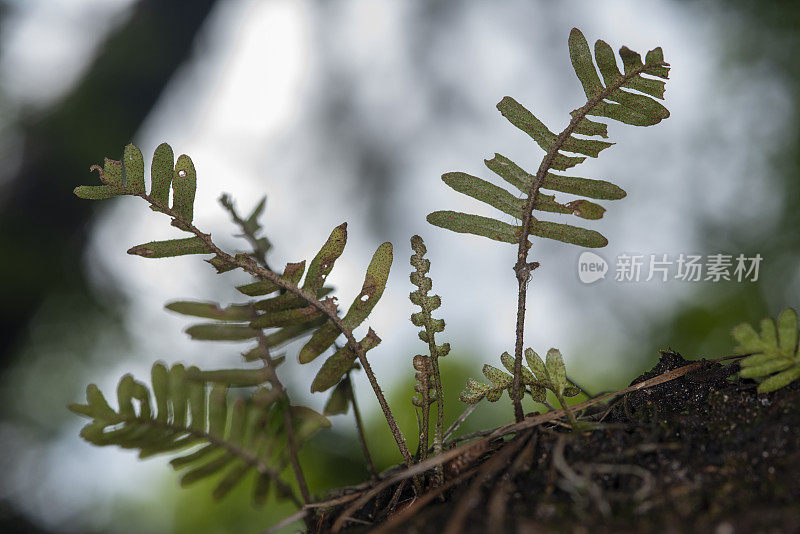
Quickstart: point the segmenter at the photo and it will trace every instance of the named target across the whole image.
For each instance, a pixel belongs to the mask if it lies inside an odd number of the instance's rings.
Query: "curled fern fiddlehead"
[[[750,324],[744,323],[733,328],[732,334],[737,343],[733,353],[747,356],[740,361],[741,368],[740,375],[745,378],[762,379],[757,388],[760,393],[775,391],[800,378],[800,348],[797,343],[800,336],[797,311],[788,307],[779,315],[777,322],[770,318],[763,319],[760,324],[760,335]]]

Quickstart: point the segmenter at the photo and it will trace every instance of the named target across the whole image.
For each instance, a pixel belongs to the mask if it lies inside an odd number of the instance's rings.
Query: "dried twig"
[[[538,442],[538,436],[535,434],[528,438],[524,447],[517,456],[504,478],[494,489],[488,504],[489,513],[487,525],[489,532],[499,532],[504,531],[507,505],[510,495],[514,487],[514,477],[519,474],[530,469],[532,458]]]

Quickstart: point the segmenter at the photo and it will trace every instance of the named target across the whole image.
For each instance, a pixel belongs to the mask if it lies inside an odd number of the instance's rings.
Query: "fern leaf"
[[[185,155],[181,155],[178,159],[175,165],[172,183],[173,200],[172,209],[180,218],[184,222],[191,223],[193,219],[193,206],[197,183],[196,172],[193,164],[190,158]]]
[[[614,143],[592,137],[607,138],[607,125],[587,118],[593,116],[609,118],[629,124],[644,126],[656,124],[669,116],[668,110],[655,99],[663,99],[665,82],[652,77],[667,78],[669,70],[660,48],[649,51],[644,63],[639,55],[624,47],[620,51],[625,73],[620,73],[612,49],[604,41],[596,41],[594,60],[584,35],[574,28],[569,37],[569,51],[574,70],[588,99],[584,105],[572,112],[572,120],[560,134],[555,134],[531,112],[512,97],[504,97],[496,107],[507,120],[530,136],[546,153],[536,174],[529,173],[501,154],[484,161],[488,168],[524,194],[521,199],[504,188],[465,173],[445,173],[443,181],[455,190],[487,204],[521,221],[519,227],[490,218],[449,211],[437,211],[428,216],[429,223],[452,231],[475,234],[499,241],[520,245],[520,251],[530,248],[529,235],[523,235],[522,227],[531,235],[589,248],[605,247],[609,241],[596,231],[558,222],[545,221],[533,217],[534,210],[594,220],[602,218],[606,209],[593,201],[579,199],[565,203],[559,202],[554,195],[540,193],[541,188],[602,200],[616,200],[626,196],[622,189],[610,182],[555,174],[549,171],[564,171],[581,163],[589,157],[595,158]]]
[[[258,296],[267,295],[279,291],[279,286],[267,280],[262,280],[253,283],[237,286],[236,289],[246,295],[251,296]],[[305,270],[305,261],[297,263],[288,263],[285,267],[283,274],[281,278],[295,285],[297,285],[301,279]]]
[[[341,379],[353,366],[357,357],[354,351],[348,346],[344,346],[338,350],[324,362],[314,379],[311,385],[311,392],[325,391],[338,383]],[[382,341],[370,327],[367,334],[359,343],[359,348],[365,353],[374,348]]]
[[[127,253],[132,255],[136,255],[147,258],[162,258],[196,254],[206,254],[212,252],[204,241],[198,237],[194,236],[188,238],[149,242],[144,244],[135,246],[129,249]]]
[[[550,382],[550,387],[557,395],[561,395],[566,387],[566,372],[565,367],[561,353],[556,349],[550,349],[547,354],[546,359],[546,365]]]
[[[740,355],[749,355],[740,361],[741,370],[740,375],[745,378],[762,379],[757,390],[763,393],[777,390],[800,378],[800,347],[798,347],[798,315],[794,309],[788,308],[779,315],[777,323],[770,318],[763,319],[760,324],[760,335],[747,322],[733,328],[732,335],[737,343],[733,353]]]
[[[274,332],[265,335],[264,342],[269,348],[277,348],[295,339],[302,337],[319,328],[328,320],[324,316],[307,323],[293,325],[281,328]],[[243,356],[249,361],[253,361],[249,359],[252,355],[254,359],[261,356],[254,356],[253,351],[258,352],[259,348],[257,347]]]
[[[419,338],[428,345],[429,356],[417,355],[413,358],[413,365],[416,371],[415,376],[416,381],[415,390],[419,395],[412,398],[412,403],[420,409],[421,413],[417,412],[418,425],[420,429],[420,459],[427,458],[430,409],[432,403],[436,402],[436,417],[433,440],[434,454],[439,454],[443,448],[443,432],[444,392],[438,360],[449,353],[450,347],[449,343],[437,344],[435,335],[444,331],[445,320],[433,318],[433,312],[441,306],[441,298],[437,295],[429,295],[434,283],[428,275],[430,270],[430,261],[424,257],[428,251],[421,236],[415,235],[409,240],[414,253],[409,260],[414,269],[410,274],[410,282],[418,288],[409,295],[410,301],[421,309],[411,315],[411,322],[421,329],[418,334]],[[435,475],[437,483],[443,482],[443,471],[437,468]],[[474,180],[469,175],[463,174],[465,180]],[[480,179],[474,178],[475,183],[479,183]]]
[[[123,158],[126,178],[127,188],[134,194],[145,194],[144,162],[142,153],[140,149],[134,145],[130,144],[124,148]]]
[[[326,403],[323,412],[325,416],[343,414],[347,413],[350,403],[350,391],[351,385],[348,380],[341,380],[332,391],[327,402]]]
[[[616,200],[626,197],[626,192],[615,184],[607,181],[558,175],[547,173],[540,188],[603,200]],[[496,153],[492,160],[484,160],[485,165],[496,174],[515,187],[521,192],[527,194],[535,184],[535,177],[504,156]]]
[[[543,361],[536,352],[529,348],[525,352],[528,369],[523,364],[521,380],[522,384],[528,388],[529,393],[534,401],[542,403],[546,401],[546,390],[551,390],[558,397],[574,397],[580,394],[580,389],[572,385],[566,375],[566,371],[561,353],[556,349],[550,349],[547,354],[547,363]],[[491,402],[495,402],[501,398],[503,391],[509,391],[509,398],[513,380],[514,359],[507,351],[501,355],[501,362],[511,375],[491,365],[485,364],[482,371],[484,375],[491,383],[486,384],[470,378],[459,397],[463,402],[474,404],[484,397]]]
[[[71,410],[92,420],[81,430],[81,436],[91,443],[101,446],[115,446],[137,450],[142,458],[158,454],[174,454],[178,451],[193,447],[190,451],[170,460],[174,469],[182,471],[181,485],[186,486],[212,476],[220,477],[212,495],[219,500],[241,482],[249,472],[255,471],[257,479],[253,496],[258,500],[263,497],[264,485],[276,484],[284,497],[292,496],[291,490],[277,475],[286,465],[285,451],[286,435],[283,425],[283,410],[292,410],[294,437],[298,446],[309,439],[317,430],[330,426],[328,419],[306,407],[292,406],[278,400],[276,393],[263,387],[256,390],[250,399],[230,400],[227,386],[220,384],[213,385],[209,393],[207,383],[192,381],[201,377],[196,370],[185,371],[180,364],[168,369],[159,362],[152,369],[152,390],[128,374],[121,379],[117,389],[118,409],[114,410],[97,387],[91,384],[87,389],[86,404],[72,404]],[[156,413],[150,407],[151,393],[155,397]],[[191,417],[186,418],[187,406]]]
[[[523,366],[522,369],[522,381],[524,385],[530,385],[541,386],[542,381],[538,380],[531,371]],[[504,352],[501,356],[501,362],[508,371],[513,374],[514,370],[514,359],[508,352]]]
[[[213,319],[221,321],[246,321],[255,318],[256,314],[251,305],[232,305],[225,308],[220,307],[218,303],[208,302],[186,301],[177,301],[166,304],[165,308],[171,311],[184,315]]]
[[[332,270],[335,262],[342,255],[347,239],[347,222],[335,227],[328,239],[309,265],[309,269],[303,284],[302,289],[309,292],[316,293],[322,289],[325,281]]]
[[[608,240],[603,235],[596,231],[565,224],[532,219],[530,227],[530,234],[535,236],[548,238],[566,243],[588,248],[600,248],[608,245]]]
[[[154,203],[166,206],[168,202],[170,187],[174,174],[174,154],[171,146],[166,143],[162,143],[155,150],[152,162],[151,171],[151,187],[150,196]]]
[[[466,233],[486,237],[494,240],[513,244],[517,243],[521,228],[492,218],[452,211],[437,211],[428,215],[426,219],[430,224],[459,233]]]
[[[382,295],[386,285],[393,257],[391,243],[382,243],[376,251],[367,269],[362,289],[351,305],[346,314],[341,320],[344,326],[352,330],[362,323],[377,303]],[[326,350],[331,347],[340,333],[338,327],[329,321],[313,334],[311,338],[301,350],[298,356],[300,363],[307,363],[313,360]]]
[[[231,369],[209,370],[204,371],[194,368],[186,374],[187,379],[204,383],[223,384],[229,387],[251,387],[264,384],[268,381],[270,375],[266,367],[255,369]],[[272,365],[277,367],[283,360],[283,358],[272,358]]]
[[[197,340],[216,341],[242,341],[256,338],[259,332],[259,330],[246,325],[207,323],[190,326],[185,332],[193,339]]]
[[[305,323],[313,321],[318,318],[323,316],[322,312],[313,306],[309,305],[304,307],[278,311],[260,315],[250,322],[250,327],[259,329],[263,328],[282,327]]]
[[[91,200],[102,200],[116,197],[125,194],[125,189],[112,185],[102,185],[100,186],[79,186],[74,189],[74,194],[80,198]]]
[[[498,111],[515,126],[531,136],[538,145],[546,152],[561,150],[593,157],[598,157],[601,151],[613,145],[613,143],[596,140],[577,138],[570,136],[559,145],[556,144],[557,136],[551,132],[528,110],[511,97],[504,97],[497,105]],[[580,156],[576,157],[557,153],[550,167],[556,170],[565,170],[585,161],[586,157]]]

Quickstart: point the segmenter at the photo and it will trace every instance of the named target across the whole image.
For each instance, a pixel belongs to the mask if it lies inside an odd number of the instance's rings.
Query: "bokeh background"
[[[229,248],[247,248],[215,201],[221,192],[230,192],[243,212],[268,195],[264,224],[274,246],[269,260],[276,265],[311,257],[335,225],[348,221],[349,243],[330,280],[345,302],[358,291],[365,266],[379,242],[394,242],[395,261],[389,287],[369,323],[385,341],[369,355],[409,438],[417,430],[410,404],[413,354],[424,350],[410,324],[408,238],[418,232],[427,241],[435,291],[443,297],[444,337],[454,348],[445,365],[449,420],[463,409],[455,398],[465,379],[513,348],[516,290],[513,247],[440,230],[425,223],[425,214],[440,208],[489,213],[441,184],[440,174],[458,169],[492,179],[481,160],[497,151],[534,170],[542,154],[530,139],[504,120],[494,106],[505,94],[514,96],[557,132],[584,98],[569,63],[566,40],[570,29],[642,52],[660,44],[673,67],[665,101],[673,116],[656,127],[638,128],[610,123],[610,136],[619,145],[577,168],[576,174],[615,181],[629,192],[596,226],[612,243],[600,252],[612,265],[617,254],[761,254],[764,259],[758,282],[686,283],[681,281],[580,284],[575,268],[580,249],[537,241],[533,255],[542,263],[530,287],[526,344],[540,351],[560,347],[572,376],[593,391],[621,387],[656,361],[658,348],[672,347],[691,359],[726,354],[731,327],[800,304],[800,64],[796,60],[800,34],[800,3],[790,2],[660,0],[649,2],[538,1],[454,2],[263,0],[6,0],[0,4],[0,288],[0,529],[4,532],[160,533],[165,532],[259,532],[292,509],[272,503],[264,510],[251,509],[247,491],[236,492],[221,504],[211,502],[207,486],[181,490],[163,458],[140,463],[130,451],[91,448],[76,436],[83,421],[66,410],[91,381],[110,391],[124,371],[145,377],[154,360],[181,361],[219,368],[237,364],[240,345],[192,343],[182,331],[188,321],[163,310],[163,303],[176,297],[236,301],[233,285],[246,279],[234,273],[218,276],[195,257],[150,262],[124,254],[131,245],[173,235],[167,222],[134,198],[94,203],[72,197],[74,186],[97,181],[87,168],[134,141],[148,156],[162,140],[192,157],[200,175],[195,221]],[[333,417],[333,428],[318,435],[303,452],[313,491],[320,495],[335,485],[360,482],[366,475],[349,415]],[[399,459],[365,378],[355,377],[373,449],[383,468]],[[290,362],[279,370],[299,401],[321,409],[326,398],[305,393],[317,369]],[[505,423],[512,415],[507,402],[479,408],[468,420],[464,431]]]

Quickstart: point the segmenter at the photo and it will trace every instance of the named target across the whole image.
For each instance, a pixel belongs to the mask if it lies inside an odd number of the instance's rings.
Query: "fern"
[[[602,40],[595,42],[594,59],[586,39],[578,29],[572,29],[569,39],[569,51],[574,71],[582,85],[587,99],[585,104],[571,112],[572,120],[558,136],[512,97],[504,97],[496,107],[512,124],[530,136],[546,152],[535,174],[531,174],[502,154],[484,162],[488,168],[524,195],[521,199],[507,189],[463,172],[446,173],[441,177],[448,186],[519,220],[516,226],[493,218],[452,211],[435,211],[426,218],[432,224],[455,232],[472,234],[519,246],[515,270],[519,287],[513,392],[515,414],[518,421],[523,417],[521,406],[521,373],[526,292],[530,274],[540,263],[527,261],[531,245],[530,236],[546,238],[584,247],[595,248],[606,246],[609,241],[597,231],[574,225],[544,220],[533,216],[533,211],[571,215],[587,220],[601,219],[606,209],[587,199],[616,200],[624,197],[626,192],[612,182],[563,175],[550,171],[566,171],[591,157],[595,158],[614,143],[600,140],[608,137],[606,124],[589,119],[589,116],[611,119],[632,125],[645,126],[656,124],[669,116],[668,110],[655,99],[663,99],[669,66],[664,60],[661,47],[647,52],[644,63],[639,54],[624,47],[619,52],[625,72],[620,72],[612,48]],[[540,189],[567,193],[584,198],[564,203],[557,201],[555,195],[541,193]]]
[[[760,335],[750,324],[744,323],[733,328],[732,334],[737,343],[733,354],[748,355],[740,361],[741,370],[739,375],[745,378],[762,379],[757,389],[761,393],[771,392],[781,388],[800,378],[800,347],[798,347],[798,314],[793,308],[787,308],[779,315],[777,322],[770,318],[763,319],[760,324]]]
[[[252,245],[257,261],[245,253],[231,255],[220,249],[209,235],[192,224],[197,177],[191,158],[182,154],[175,163],[172,149],[165,143],[156,148],[152,163],[150,193],[146,193],[142,152],[132,144],[125,148],[122,162],[106,159],[102,168],[97,166],[103,186],[79,186],[74,193],[81,198],[97,200],[126,195],[142,197],[153,209],[171,216],[173,226],[192,235],[187,238],[148,242],[131,248],[127,253],[149,258],[161,258],[197,254],[213,255],[208,261],[220,274],[239,268],[254,276],[254,281],[237,287],[238,291],[251,299],[246,302],[222,306],[214,302],[178,301],[166,305],[170,311],[211,320],[188,327],[187,332],[194,339],[210,341],[254,341],[255,345],[242,354],[246,361],[263,361],[263,367],[252,369],[191,370],[188,375],[204,384],[217,382],[217,398],[221,396],[219,387],[260,386],[267,384],[287,406],[289,397],[275,374],[275,368],[285,358],[272,356],[270,351],[290,341],[307,338],[298,355],[301,364],[309,363],[330,349],[341,334],[348,342],[328,356],[311,383],[311,392],[324,391],[340,383],[358,360],[368,377],[403,456],[409,465],[412,460],[401,433],[366,358],[366,353],[380,343],[380,339],[372,329],[358,342],[352,331],[365,321],[383,294],[393,258],[390,242],[379,246],[367,268],[362,288],[344,315],[340,316],[336,299],[330,296],[332,289],[323,285],[344,249],[347,238],[346,223],[334,228],[328,239],[306,268],[306,262],[288,263],[280,276],[267,267],[265,255],[271,244],[257,233],[262,229],[257,220],[264,207],[263,199],[247,219],[239,218],[229,197],[223,196],[221,201]],[[106,437],[95,429],[120,424],[136,427],[136,421],[114,419],[101,401],[89,403],[83,413],[96,419],[86,435],[98,443],[137,447],[138,441],[128,441],[124,431],[119,440]],[[310,499],[295,452],[306,436],[294,436],[294,412],[303,417],[303,407],[284,410],[284,421],[272,418],[275,425],[282,425],[288,441],[287,449],[305,503]],[[155,449],[173,446],[174,434],[149,432],[145,445]],[[136,397],[142,404],[147,390],[144,385],[135,385]],[[137,426],[150,417],[143,404]],[[164,399],[156,390],[157,400]],[[172,205],[168,204],[172,189]],[[202,419],[193,419],[199,426]]]
[[[194,339],[228,341],[255,339],[263,328],[276,329],[267,339],[269,347],[275,347],[309,333],[312,337],[299,352],[300,363],[308,363],[330,348],[341,332],[339,326],[328,316],[339,313],[334,299],[325,297],[331,290],[322,286],[345,247],[347,236],[345,223],[334,229],[329,238],[309,265],[303,284],[299,285],[305,270],[305,262],[287,264],[281,277],[282,284],[273,279],[262,279],[236,288],[247,296],[264,296],[284,290],[284,294],[243,305],[233,305],[224,309],[213,303],[176,302],[166,306],[173,311],[213,319],[217,322],[193,325],[187,331]],[[107,159],[103,168],[96,167],[105,185],[77,187],[74,194],[82,198],[96,199],[122,195],[140,196],[149,202],[154,210],[164,212],[173,217],[173,226],[192,233],[191,225],[196,184],[196,173],[190,158],[184,155],[179,157],[172,173],[166,171],[172,165],[173,153],[168,144],[157,147],[153,160],[150,196],[144,190],[144,170],[141,151],[131,144],[126,147],[122,163]],[[340,322],[350,332],[363,322],[380,299],[386,284],[392,261],[392,245],[384,242],[377,250],[368,268],[362,289]],[[233,261],[218,253],[207,235],[196,235],[188,238],[145,243],[131,248],[127,253],[149,258],[160,258],[184,255],[217,253],[210,261],[220,273],[245,266],[251,261],[247,255],[239,254]],[[358,357],[352,348],[344,347],[328,358],[312,383],[311,391],[323,391],[335,385]],[[371,329],[358,345],[364,354],[381,341]],[[166,206],[170,182],[173,190],[173,201],[170,210]]]
[[[529,348],[525,350],[525,355],[529,368],[522,367],[523,384],[529,388],[529,393],[535,402],[546,403],[546,389],[550,390],[557,394],[563,394],[568,397],[574,397],[581,393],[577,387],[569,385],[562,356],[557,349],[550,349],[547,354],[547,363],[543,362],[536,352]],[[492,383],[488,384],[472,379],[468,379],[466,389],[461,393],[459,398],[465,403],[472,404],[479,402],[484,397],[491,402],[495,402],[500,399],[504,391],[509,390],[509,395],[513,377],[497,368],[485,363],[482,371],[484,375]],[[501,361],[503,365],[509,372],[513,373],[514,361],[512,356],[507,351],[501,355]]]
[[[241,228],[242,233],[237,236],[247,239],[250,243],[253,249],[252,256],[260,264],[266,268],[272,270],[267,263],[266,257],[272,245],[267,237],[259,235],[262,229],[259,219],[265,208],[266,204],[266,196],[261,198],[254,209],[246,219],[241,218],[235,208],[234,202],[228,194],[224,194],[220,197],[219,202],[229,213],[233,221]]]
[[[527,197],[521,198],[504,188],[462,172],[447,173],[442,176],[443,181],[452,188],[487,204],[522,221],[530,217],[529,235],[547,238],[586,247],[604,247],[609,241],[598,232],[570,225],[539,220],[530,216],[531,210],[561,214],[571,214],[583,219],[594,220],[602,218],[605,209],[596,203],[583,199],[565,203],[556,202],[555,196],[539,193],[540,188],[601,200],[616,200],[625,197],[625,191],[611,182],[553,174],[551,170],[564,171],[581,163],[588,157],[596,157],[613,143],[587,137],[607,138],[607,125],[590,120],[586,116],[600,116],[633,125],[646,126],[658,123],[669,116],[669,111],[654,98],[664,99],[665,82],[644,75],[667,78],[668,68],[659,47],[647,53],[645,64],[638,54],[624,47],[620,51],[625,73],[620,73],[612,49],[602,39],[595,43],[595,58],[603,79],[598,76],[588,44],[580,31],[573,28],[569,41],[570,55],[574,69],[583,86],[588,102],[583,106],[573,111],[571,123],[557,136],[529,111],[511,97],[504,97],[496,107],[515,126],[529,135],[546,153],[536,174],[530,174],[506,157],[499,154],[484,164]],[[429,223],[457,232],[471,233],[514,244],[527,240],[522,234],[522,228],[494,219],[450,211],[437,211],[428,216]],[[571,157],[563,152],[581,155]],[[640,91],[635,93],[622,88]]]
[[[174,458],[170,462],[173,468],[182,472],[181,485],[186,486],[215,475],[220,475],[212,495],[220,500],[253,471],[257,472],[253,490],[254,503],[263,504],[270,486],[274,485],[278,496],[299,502],[290,487],[277,476],[289,462],[284,412],[291,410],[295,443],[299,446],[318,430],[330,426],[327,418],[304,406],[289,406],[278,390],[263,387],[256,389],[250,397],[231,400],[227,386],[219,383],[210,388],[196,367],[185,368],[179,364],[169,368],[158,362],[152,367],[152,391],[155,409],[151,403],[151,390],[128,374],[122,377],[117,388],[118,410],[111,408],[100,390],[93,383],[86,388],[86,404],[72,404],[70,410],[93,419],[81,431],[81,437],[97,446],[115,445],[128,449],[138,449],[140,459],[160,454],[173,454],[191,447],[191,452]]]
[[[411,322],[421,329],[418,334],[420,340],[428,344],[429,356],[416,355],[412,361],[416,371],[415,376],[418,383],[414,388],[420,396],[412,399],[413,404],[422,411],[420,426],[420,452],[423,459],[427,456],[429,407],[434,401],[437,406],[437,417],[434,436],[434,454],[442,453],[444,397],[438,359],[447,355],[450,351],[449,343],[438,345],[435,340],[435,334],[443,332],[445,325],[444,319],[433,319],[432,313],[441,306],[441,298],[437,295],[428,295],[432,288],[432,281],[427,275],[430,269],[430,261],[424,257],[427,252],[423,239],[415,234],[411,239],[411,246],[414,251],[409,263],[416,269],[410,274],[410,281],[418,288],[408,296],[412,302],[422,310],[411,315]],[[441,480],[441,472],[437,470],[437,478]]]
[[[562,356],[559,350],[552,348],[547,352],[545,363],[535,351],[529,348],[525,350],[525,357],[529,368],[522,366],[522,384],[535,402],[547,404],[546,390],[552,391],[572,420],[572,416],[567,407],[565,397],[574,397],[580,394],[581,390],[570,382],[567,376]],[[460,400],[468,404],[475,404],[484,398],[491,402],[495,402],[500,399],[504,391],[508,391],[509,397],[513,398],[513,376],[489,364],[485,364],[482,371],[484,375],[491,383],[487,384],[471,378],[467,380],[466,387],[459,396]],[[514,373],[514,359],[507,351],[501,355],[501,363],[510,373]]]

